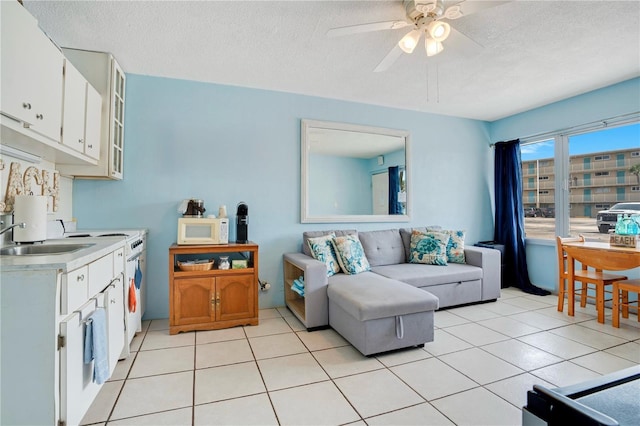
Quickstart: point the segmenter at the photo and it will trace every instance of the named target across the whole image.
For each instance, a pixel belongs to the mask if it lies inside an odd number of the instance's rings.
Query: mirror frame
[[[301,119],[301,223],[338,223],[361,222],[410,222],[412,204],[411,199],[411,181],[410,164],[411,160],[410,149],[410,135],[409,131],[358,125],[353,124]],[[311,128],[316,128],[385,135],[404,138],[405,142],[405,160],[406,198],[406,214],[400,215],[322,215],[313,216],[309,210],[309,175],[309,156],[310,142],[307,131]]]

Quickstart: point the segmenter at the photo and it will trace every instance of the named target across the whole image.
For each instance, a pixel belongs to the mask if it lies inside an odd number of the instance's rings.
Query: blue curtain
[[[400,175],[398,166],[388,167],[389,187],[388,202],[388,206],[389,214],[401,214],[401,210],[400,205],[398,201],[398,193],[400,190]]]
[[[536,287],[530,282],[526,260],[523,204],[522,197],[522,182],[521,159],[519,139],[506,142],[498,142],[495,146],[495,218],[495,228],[494,241],[505,246],[504,261],[504,273],[503,282],[519,288],[528,293],[542,295],[550,294],[549,291]]]

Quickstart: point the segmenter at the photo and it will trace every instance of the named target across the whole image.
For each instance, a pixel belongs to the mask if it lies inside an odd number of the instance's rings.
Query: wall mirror
[[[301,131],[301,223],[359,222],[401,222],[410,220],[410,134],[406,131],[349,124],[308,120],[302,120]]]

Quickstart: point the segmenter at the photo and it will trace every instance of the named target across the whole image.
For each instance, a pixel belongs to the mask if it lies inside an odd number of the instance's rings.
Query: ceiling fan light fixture
[[[398,44],[401,49],[406,53],[412,53],[417,45],[421,35],[421,31],[414,29],[408,33],[400,40]]]
[[[442,41],[446,40],[450,33],[451,28],[449,24],[444,22],[438,21],[433,21],[427,25],[427,32],[432,39],[438,42],[442,42]]]
[[[430,37],[426,37],[425,42],[425,46],[426,52],[428,57],[434,56],[438,54],[444,50],[442,43],[435,40]]]

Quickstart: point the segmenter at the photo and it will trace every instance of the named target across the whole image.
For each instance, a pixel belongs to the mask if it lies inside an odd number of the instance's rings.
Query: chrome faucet
[[[21,223],[11,225],[1,230],[0,231],[0,236],[11,229],[16,228],[14,227],[26,228],[27,224],[25,222],[21,222]],[[0,221],[0,225],[5,223],[2,221]]]

